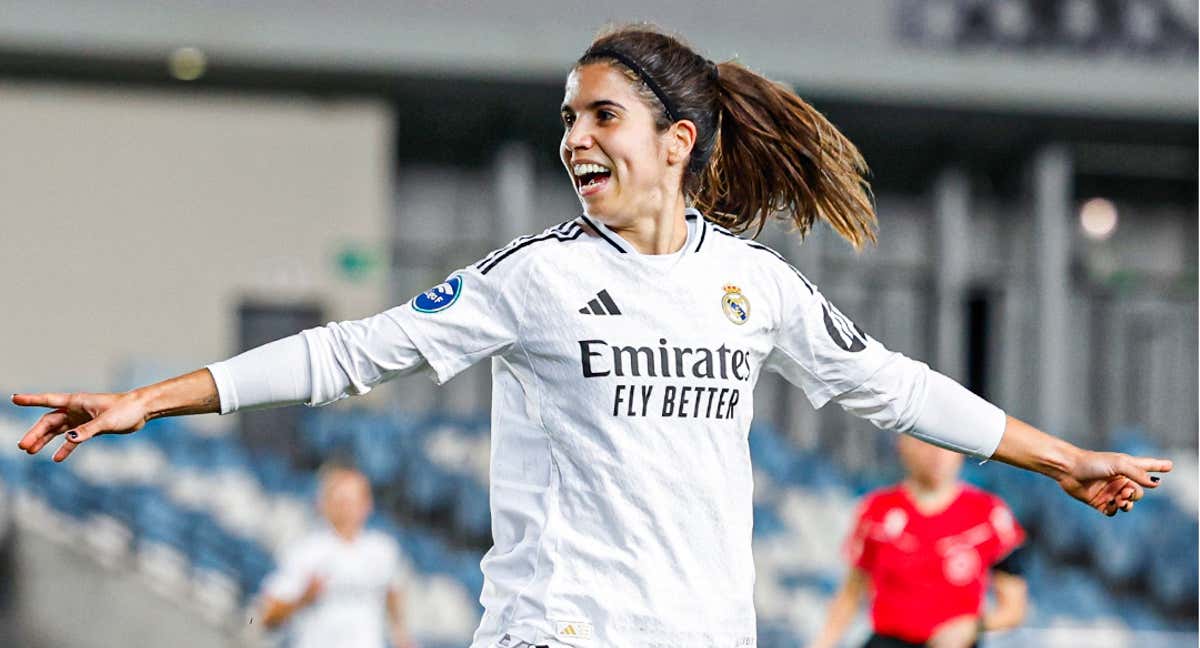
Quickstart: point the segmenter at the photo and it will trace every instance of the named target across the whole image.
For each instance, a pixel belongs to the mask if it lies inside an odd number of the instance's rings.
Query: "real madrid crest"
[[[722,308],[727,318],[733,323],[737,325],[742,325],[747,321],[750,315],[750,304],[748,299],[742,294],[737,286],[729,284],[724,286],[724,294],[722,298]]]

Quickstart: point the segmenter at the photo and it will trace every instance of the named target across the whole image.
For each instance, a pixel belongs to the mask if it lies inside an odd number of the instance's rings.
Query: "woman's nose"
[[[594,142],[588,128],[577,122],[568,132],[564,140],[567,149],[571,151],[590,148]]]

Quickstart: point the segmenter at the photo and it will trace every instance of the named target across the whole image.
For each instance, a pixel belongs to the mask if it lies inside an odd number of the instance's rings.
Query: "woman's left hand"
[[[1170,460],[1145,457],[1136,457],[1121,453],[1082,451],[1071,467],[1056,480],[1066,493],[1109,516],[1113,516],[1119,511],[1130,511],[1136,502],[1144,496],[1144,488],[1156,488],[1160,478],[1149,473],[1153,472],[1166,473],[1174,467]]]

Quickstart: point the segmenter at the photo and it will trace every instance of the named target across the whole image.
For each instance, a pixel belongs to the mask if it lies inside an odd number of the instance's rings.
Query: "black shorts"
[[[864,645],[863,648],[924,648],[925,644],[921,643],[913,643],[901,639],[875,634],[873,634]],[[979,648],[979,642],[973,643],[973,648]]]

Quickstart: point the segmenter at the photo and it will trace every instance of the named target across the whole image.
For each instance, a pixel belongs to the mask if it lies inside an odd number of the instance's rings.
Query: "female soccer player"
[[[906,435],[898,440],[898,453],[906,473],[902,483],[866,495],[845,549],[851,565],[848,576],[831,603],[825,627],[811,648],[834,648],[857,611],[861,600],[870,593],[873,634],[863,648],[965,648],[976,645],[981,632],[1013,628],[1023,620],[1028,596],[1017,552],[1026,534],[1001,499],[957,480],[964,457]],[[997,604],[986,613],[982,611],[989,580]]]
[[[497,250],[401,306],[366,319],[308,330],[201,370],[123,394],[18,394],[13,402],[55,408],[32,427],[19,446],[35,453],[61,433],[67,438],[53,457],[60,461],[97,434],[133,432],[155,417],[299,403],[322,405],[425,366],[441,384],[478,360],[493,359],[491,502],[494,546],[483,560],[485,611],[472,646],[560,645],[705,647],[754,645],[751,472],[747,442],[754,384],[764,368],[785,375],[818,407],[832,400],[881,427],[907,432],[964,453],[997,459],[1051,476],[1073,497],[1107,513],[1130,509],[1171,462],[1081,450],[1016,420],[925,365],[888,351],[845,317],[778,254],[731,231],[758,231],[777,210],[788,214],[803,233],[821,218],[857,247],[873,240],[875,220],[864,181],[865,164],[851,142],[792,92],[732,62],[715,65],[670,36],[641,27],[615,30],[592,43],[568,74],[562,106],[561,158],[583,206],[583,215]]]
[[[265,627],[278,628],[288,624],[291,648],[385,648],[413,648],[404,625],[404,591],[398,545],[390,536],[364,528],[374,504],[369,482],[361,472],[347,466],[329,465],[321,468],[318,506],[325,523],[286,549],[277,570],[264,581],[260,619]]]

